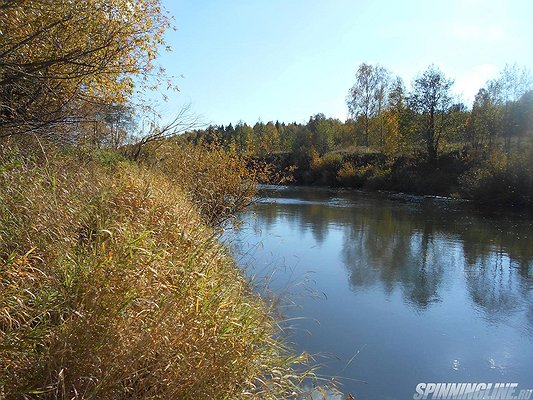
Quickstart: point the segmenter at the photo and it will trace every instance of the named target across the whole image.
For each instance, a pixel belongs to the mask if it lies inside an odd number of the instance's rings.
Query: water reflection
[[[399,287],[405,301],[421,311],[440,301],[443,286],[458,274],[463,275],[471,299],[491,322],[508,317],[514,310],[523,310],[529,307],[528,320],[532,323],[531,296],[531,274],[533,261],[532,226],[528,220],[487,217],[476,213],[460,204],[450,204],[434,199],[418,199],[406,201],[362,193],[355,194],[316,189],[286,189],[265,192],[270,196],[261,202],[256,224],[267,227],[282,221],[302,233],[310,231],[318,244],[323,244],[332,229],[342,230],[341,259],[348,271],[350,286],[355,291],[379,285],[387,295]]]
[[[275,293],[297,292],[287,303],[297,305],[284,310],[287,317],[298,321],[290,332],[297,350],[333,355],[321,364],[320,374],[349,377],[343,389],[361,398],[384,399],[411,398],[417,382],[518,382],[525,387],[533,387],[533,267],[533,225],[530,219],[515,217],[487,217],[474,211],[464,204],[427,199],[337,191],[324,189],[287,188],[279,191],[268,190],[266,197],[243,217],[247,223],[229,239],[239,254],[254,255],[243,260],[243,265],[253,267],[255,274],[262,266]],[[291,286],[289,282],[296,282],[311,270],[315,290],[325,294],[317,300],[301,289],[306,285]],[[272,268],[281,265],[277,278],[271,279]],[[362,349],[353,362],[349,363],[357,349]]]

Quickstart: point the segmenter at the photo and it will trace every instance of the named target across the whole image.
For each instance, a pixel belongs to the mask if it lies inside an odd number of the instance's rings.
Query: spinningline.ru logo
[[[415,389],[414,400],[424,400],[428,399],[435,400],[439,399],[444,400],[463,400],[472,399],[495,400],[530,400],[533,394],[533,389],[524,389],[518,390],[518,383],[418,383]]]

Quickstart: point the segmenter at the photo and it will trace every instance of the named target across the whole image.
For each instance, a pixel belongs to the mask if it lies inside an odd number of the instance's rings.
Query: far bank
[[[285,183],[292,185],[329,187],[373,191],[380,191],[419,196],[436,196],[454,199],[467,200],[477,208],[496,211],[501,210],[527,212],[533,211],[533,185],[532,158],[526,154],[510,154],[497,150],[480,152],[464,148],[443,153],[436,160],[431,161],[419,154],[403,155],[392,157],[381,152],[364,149],[358,149],[350,151],[334,151],[319,155],[314,149],[302,154],[288,153],[278,153],[257,157],[257,161],[271,164]]]

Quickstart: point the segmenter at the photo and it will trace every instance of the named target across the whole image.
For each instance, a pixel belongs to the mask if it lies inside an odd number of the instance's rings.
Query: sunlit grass
[[[311,374],[304,355],[294,356],[279,339],[279,328],[268,305],[252,291],[210,225],[209,211],[217,208],[201,208],[199,195],[191,201],[191,186],[187,195],[182,191],[179,176],[169,179],[163,168],[154,171],[106,154],[76,151],[69,154],[49,149],[46,157],[22,156],[16,148],[4,147],[0,155],[0,386],[6,398],[86,399],[260,399],[291,398],[300,395],[303,380]],[[228,197],[217,193],[219,200]]]

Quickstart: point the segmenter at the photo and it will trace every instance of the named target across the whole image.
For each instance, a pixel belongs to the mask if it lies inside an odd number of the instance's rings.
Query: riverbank
[[[441,155],[437,160],[430,162],[423,157],[415,155],[396,157],[389,157],[379,152],[332,152],[321,155],[312,151],[304,157],[290,153],[280,153],[264,156],[259,160],[272,164],[278,173],[290,184],[389,192],[407,195],[445,197],[470,201],[480,209],[491,210],[505,209],[510,210],[533,211],[533,161],[524,155],[516,156],[494,151],[486,154],[470,153],[464,149],[460,151],[450,151]]]
[[[79,398],[117,399],[124,398],[195,399],[200,398],[285,399],[297,391],[305,373],[294,371],[305,362],[305,356],[294,356],[283,343],[269,304],[253,292],[226,249],[218,242],[217,226],[244,203],[251,192],[242,192],[242,164],[223,153],[200,153],[201,149],[165,149],[173,157],[156,165],[140,165],[127,160],[116,152],[45,146],[41,150],[29,151],[28,144],[3,143],[0,150],[0,341],[2,348],[0,355],[0,397],[56,399]],[[232,204],[219,202],[232,197]],[[211,166],[193,174],[202,165]]]

